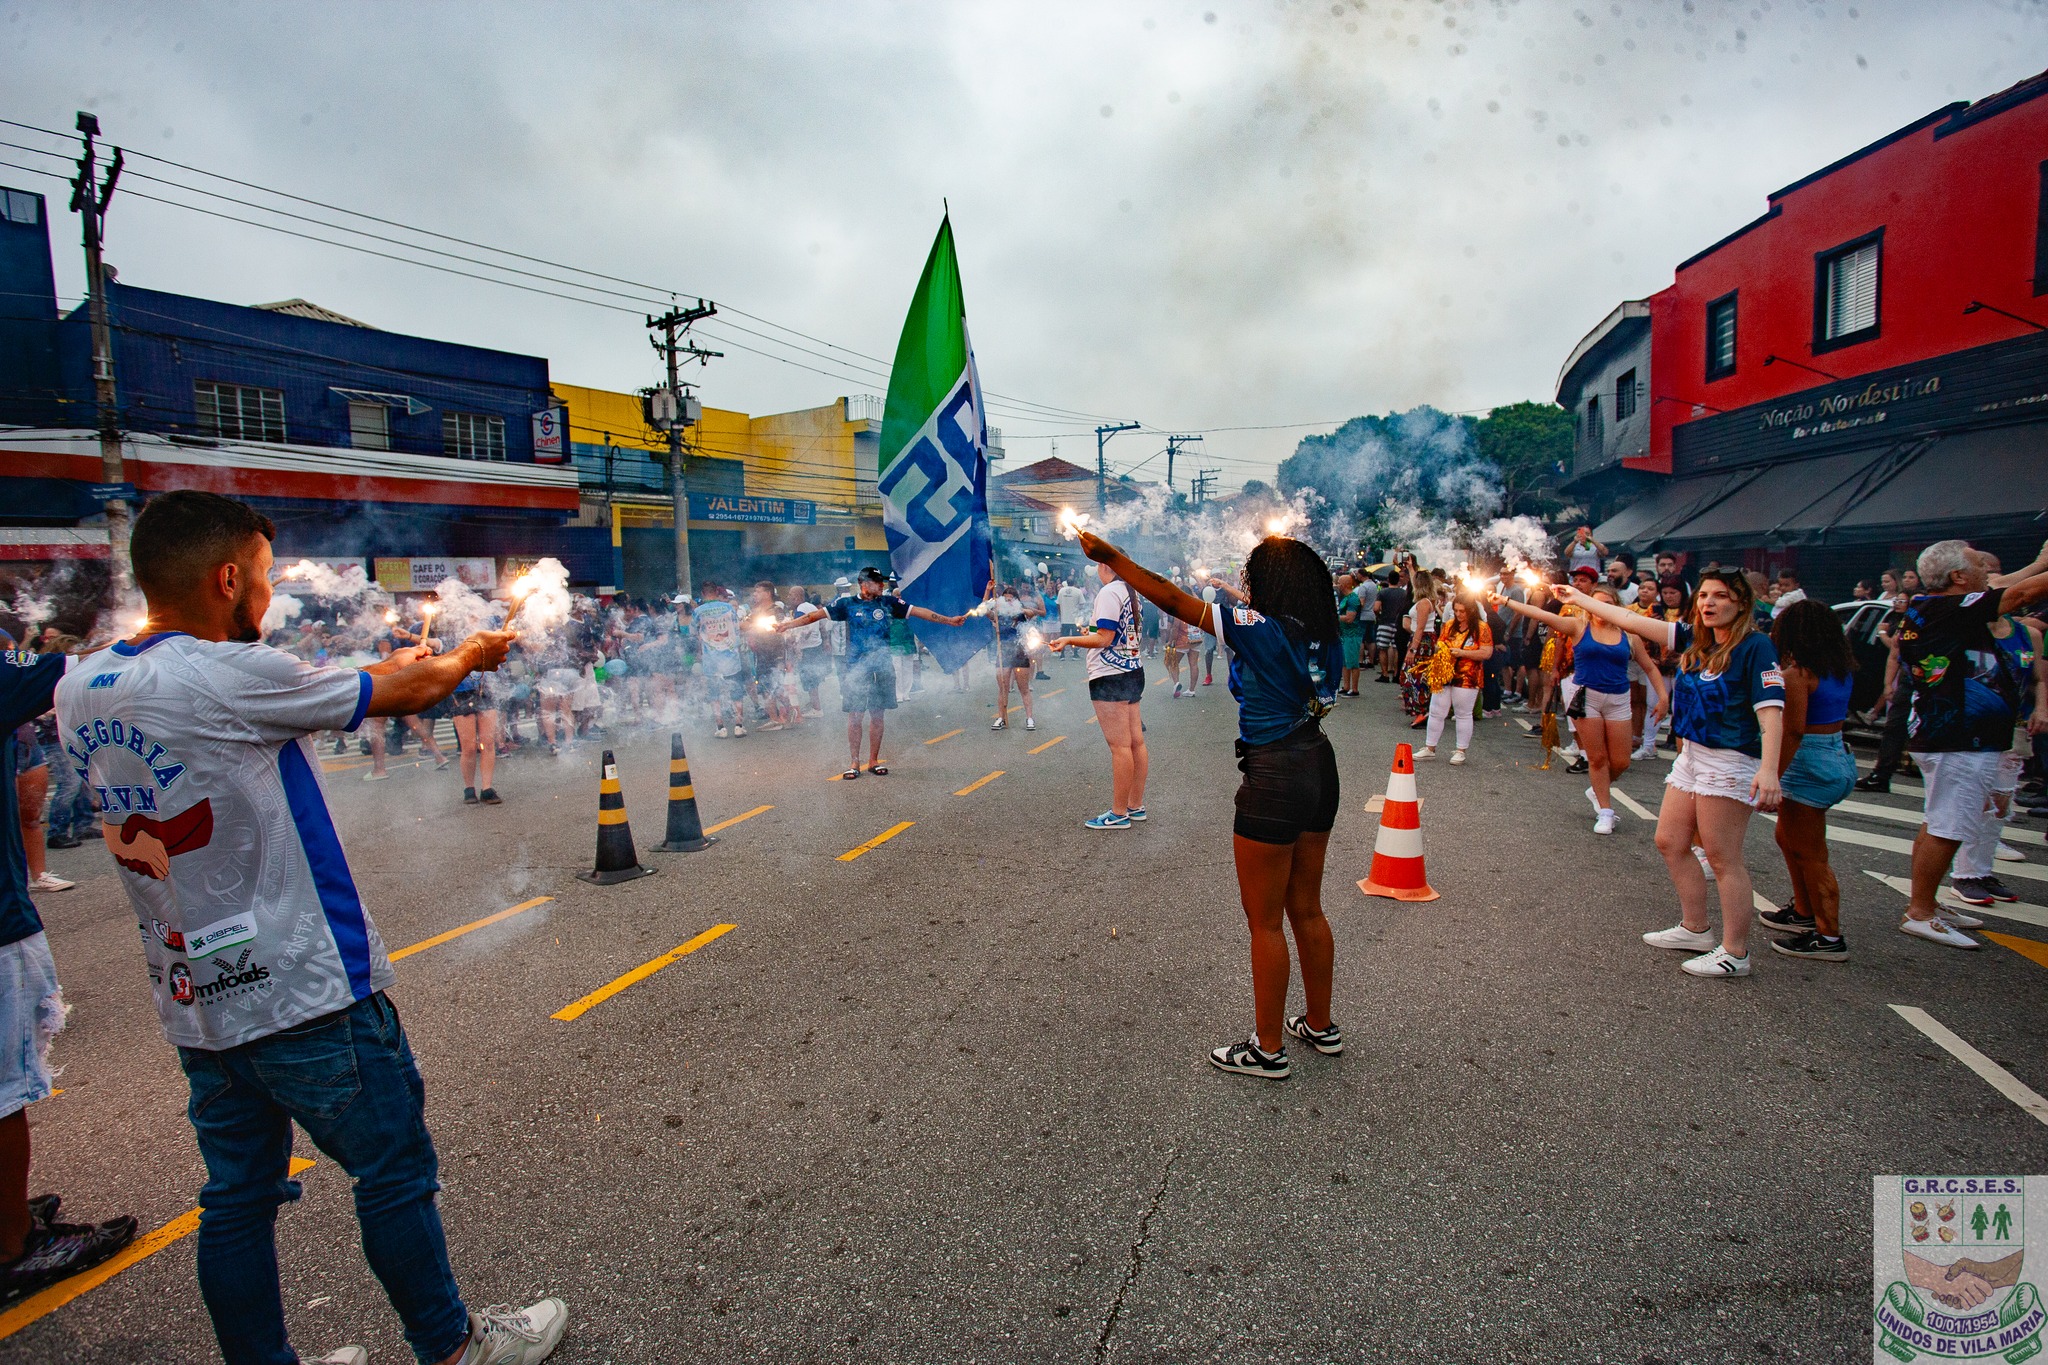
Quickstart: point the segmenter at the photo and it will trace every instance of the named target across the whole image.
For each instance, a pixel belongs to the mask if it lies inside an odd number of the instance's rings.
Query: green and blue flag
[[[959,615],[983,600],[991,578],[993,540],[987,505],[987,431],[980,387],[967,331],[957,257],[949,219],[943,219],[915,294],[894,357],[878,456],[878,486],[890,559],[904,600],[943,615]],[[988,644],[986,633],[914,624],[920,639],[949,673]]]

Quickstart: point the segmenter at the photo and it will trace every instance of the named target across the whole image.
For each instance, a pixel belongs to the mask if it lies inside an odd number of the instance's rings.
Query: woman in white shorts
[[[1596,812],[1595,834],[1611,835],[1616,821],[1610,794],[1611,784],[1627,771],[1631,761],[1632,670],[1640,668],[1644,679],[1653,683],[1657,695],[1650,731],[1668,703],[1663,681],[1644,644],[1610,622],[1580,615],[1564,616],[1495,594],[1490,601],[1546,626],[1571,644],[1573,674],[1567,685],[1565,712],[1572,720],[1580,748],[1586,756],[1590,783],[1586,793]],[[1593,597],[1621,609],[1614,588],[1602,583],[1588,590]]]
[[[1701,954],[1681,964],[1688,973],[1710,977],[1746,976],[1750,971],[1749,936],[1754,916],[1751,881],[1743,860],[1743,843],[1752,810],[1776,811],[1781,799],[1778,775],[1785,687],[1770,638],[1755,629],[1752,589],[1738,570],[1703,572],[1689,623],[1655,620],[1574,588],[1561,589],[1560,596],[1593,616],[1657,644],[1683,650],[1672,694],[1673,732],[1682,749],[1668,776],[1655,838],[1680,900],[1681,923],[1642,936],[1652,946]],[[1720,941],[1710,932],[1705,873],[1691,851],[1698,843],[1717,878],[1722,917]]]

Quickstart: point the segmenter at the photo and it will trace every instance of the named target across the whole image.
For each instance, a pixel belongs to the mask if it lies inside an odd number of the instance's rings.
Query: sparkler
[[[1071,540],[1077,539],[1080,531],[1088,525],[1090,518],[1088,514],[1078,512],[1071,508],[1066,508],[1061,511],[1056,519],[1057,528],[1064,537]]]
[[[387,625],[396,625],[400,619],[399,613],[394,609],[387,609],[383,618]]]
[[[768,632],[775,630],[776,618],[772,613],[763,611],[752,617],[750,621],[751,627],[757,631]]]
[[[1037,628],[1031,627],[1025,631],[1024,642],[1028,651],[1036,652],[1042,649],[1045,643],[1045,638]]]
[[[1284,536],[1295,522],[1295,518],[1291,514],[1283,513],[1269,518],[1265,524],[1265,533],[1269,536]]]
[[[431,651],[432,643],[430,636],[432,616],[437,609],[435,604],[428,602],[423,602],[420,607],[422,620],[419,643]]]

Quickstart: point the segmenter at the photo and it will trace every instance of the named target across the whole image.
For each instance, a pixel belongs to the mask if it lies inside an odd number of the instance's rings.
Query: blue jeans
[[[468,1315],[453,1278],[436,1203],[438,1161],[424,1119],[424,1089],[395,1009],[381,992],[333,1014],[225,1051],[178,1049],[191,1089],[189,1112],[208,1171],[196,1244],[200,1288],[227,1365],[296,1365],[284,1324],[274,1234],[277,1207],[300,1196],[301,1185],[288,1177],[293,1121],[352,1177],[365,1257],[403,1321],[406,1339],[425,1365],[442,1360],[462,1346],[468,1334]]]
[[[48,819],[47,833],[51,836],[85,839],[99,837],[90,796],[82,780],[60,746],[43,746],[43,753],[51,768],[53,797]]]

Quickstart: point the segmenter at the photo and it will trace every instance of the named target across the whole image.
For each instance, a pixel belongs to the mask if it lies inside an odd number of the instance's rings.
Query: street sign
[[[532,435],[535,461],[539,463],[560,464],[567,460],[567,430],[566,409],[553,407],[532,414]]]
[[[87,486],[87,492],[97,504],[103,507],[112,500],[134,501],[137,496],[137,489],[133,483],[95,483]]]
[[[691,492],[689,496],[690,518],[696,521],[710,521],[812,525],[816,523],[815,503],[809,500],[712,494]]]

